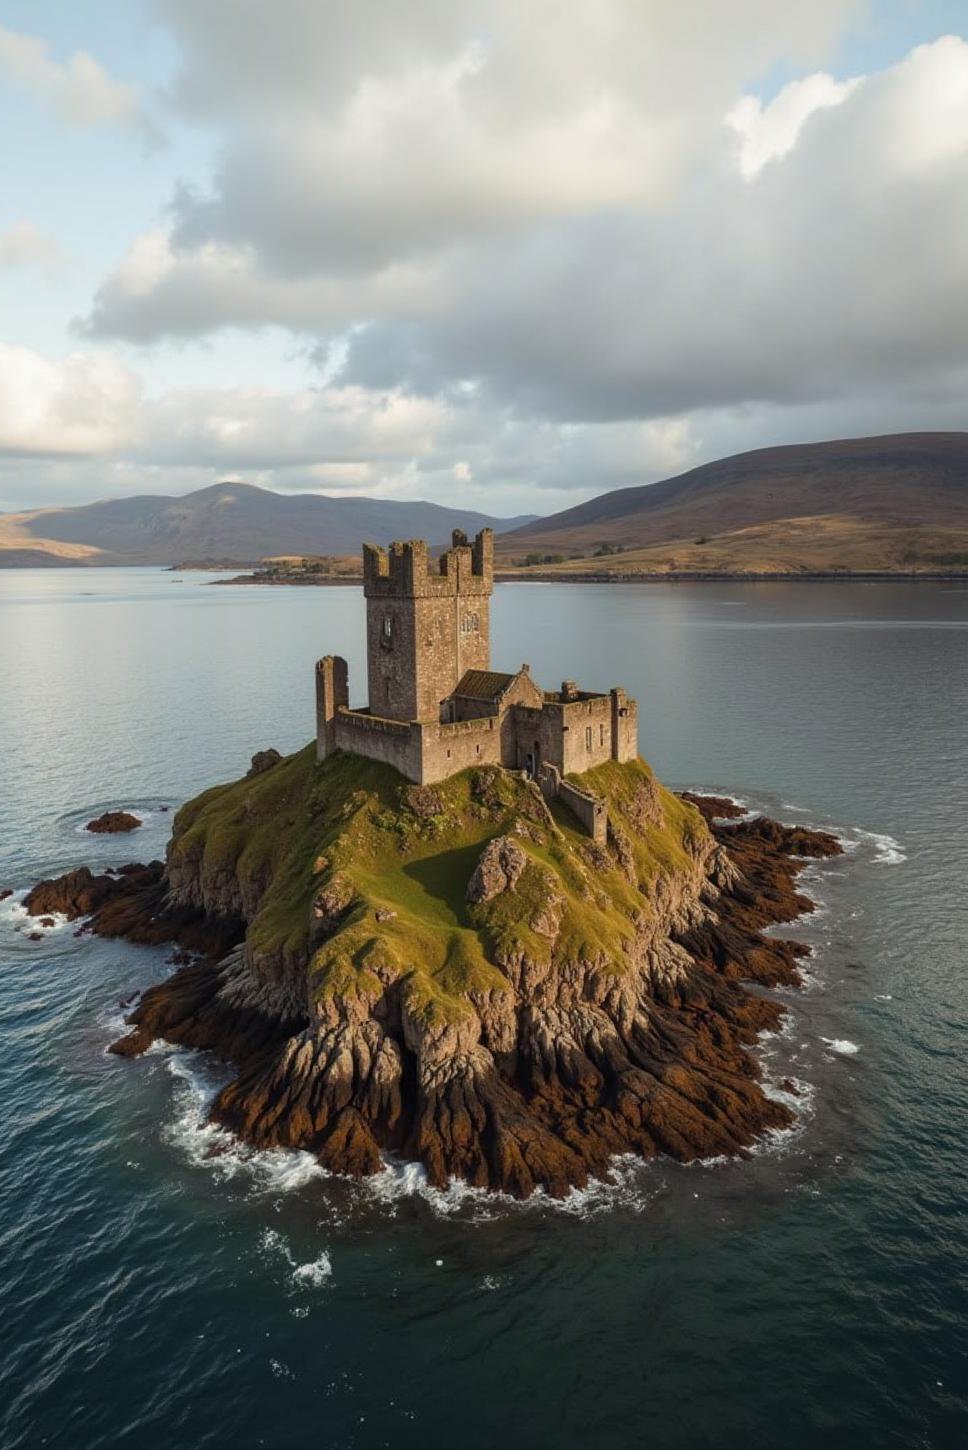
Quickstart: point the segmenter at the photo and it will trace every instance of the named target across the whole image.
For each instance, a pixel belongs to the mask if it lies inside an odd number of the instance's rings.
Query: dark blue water
[[[763,1044],[766,1071],[801,1084],[802,1125],[743,1164],[625,1166],[616,1187],[524,1208],[422,1192],[418,1174],[391,1171],[364,1189],[323,1177],[305,1156],[250,1156],[201,1125],[217,1066],[161,1048],[133,1065],[104,1056],[126,994],[165,971],[165,952],[75,938],[68,926],[29,942],[14,901],[0,908],[0,1445],[29,1446],[546,1447],[951,1447],[966,1444],[966,971],[968,967],[968,591],[951,585],[682,586],[501,586],[494,602],[494,662],[506,668],[528,660],[541,681],[625,682],[640,700],[642,750],[668,782],[726,788],[787,817],[837,826],[850,846],[847,856],[807,875],[823,909],[802,928],[815,951],[784,1036]],[[301,746],[312,732],[312,661],[324,651],[343,652],[362,681],[362,610],[357,590],[208,588],[201,576],[109,570],[0,573],[0,885],[21,889],[50,869],[161,853],[173,806],[206,784],[240,774],[257,748]],[[84,821],[108,805],[149,811],[144,831],[124,842],[79,834]]]

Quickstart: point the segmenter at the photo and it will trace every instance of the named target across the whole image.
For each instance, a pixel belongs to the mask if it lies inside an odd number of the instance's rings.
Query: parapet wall
[[[605,802],[599,797],[563,779],[558,768],[546,762],[539,767],[538,784],[546,800],[558,800],[567,807],[590,836],[596,841],[604,844],[607,838],[608,818]]]
[[[566,780],[562,780],[559,785],[558,798],[575,815],[589,835],[596,841],[604,844],[607,838],[607,825],[608,821],[606,805],[602,799],[575,786]]]
[[[405,598],[444,597],[458,594],[479,596],[491,594],[493,586],[493,532],[487,528],[478,534],[471,545],[462,531],[454,531],[452,547],[433,561],[427,544],[423,540],[396,541],[387,549],[373,545],[363,545],[364,594],[366,598]]]
[[[407,778],[417,783],[432,784],[472,765],[501,763],[499,718],[495,716],[458,722],[402,722],[344,708],[337,712],[335,720],[335,741],[338,748],[391,765]]]
[[[422,760],[424,782],[431,783],[444,779],[451,774],[473,765],[502,763],[500,718],[494,715],[460,721],[422,725]]]
[[[413,724],[391,720],[344,708],[337,712],[335,723],[335,739],[337,748],[383,762],[393,767],[409,779],[419,783],[421,779],[421,745],[419,727]]]

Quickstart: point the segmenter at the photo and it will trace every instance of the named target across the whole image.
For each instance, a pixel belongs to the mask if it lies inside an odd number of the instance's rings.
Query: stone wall
[[[483,718],[445,723],[425,724],[421,725],[423,783],[431,783],[444,779],[451,774],[473,765],[502,764],[500,718],[493,715]]]
[[[355,754],[378,760],[393,767],[410,780],[421,782],[421,740],[419,727],[361,712],[343,709],[337,712],[335,723],[335,741],[337,748]]]
[[[590,836],[595,840],[604,844],[607,838],[607,809],[603,800],[590,792],[582,790],[566,780],[561,780],[558,789],[558,798],[573,813]]]
[[[400,722],[375,716],[366,712],[344,709],[337,712],[334,724],[337,748],[391,765],[407,778],[418,783],[433,783],[472,765],[501,764],[499,717],[495,717],[443,724],[439,722]]]
[[[551,707],[551,711],[560,710],[562,736],[562,774],[567,774],[584,772],[613,758],[611,701],[609,696],[583,696],[576,701]]]
[[[595,840],[604,844],[607,838],[608,821],[607,808],[603,800],[592,793],[562,779],[560,772],[555,766],[545,762],[539,768],[537,782],[546,801],[557,800],[566,806],[586,832]]]
[[[536,770],[543,761],[562,769],[562,740],[560,715],[553,715],[546,706],[536,707],[517,704],[509,714],[510,747],[504,757],[506,764],[515,768]]]
[[[566,703],[556,698],[546,699],[541,709],[523,706],[515,708],[513,725],[514,751],[504,758],[519,768],[527,768],[529,760],[537,755],[534,766],[544,760],[557,767],[562,774],[581,773],[613,758],[612,729],[612,704],[609,696],[583,695]]]

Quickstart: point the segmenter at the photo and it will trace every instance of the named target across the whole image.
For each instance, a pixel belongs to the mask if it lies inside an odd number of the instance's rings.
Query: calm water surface
[[[784,817],[835,826],[850,847],[845,858],[807,873],[822,908],[801,930],[815,950],[784,1035],[762,1046],[767,1074],[800,1083],[801,1126],[741,1164],[627,1166],[615,1187],[527,1208],[423,1191],[416,1172],[393,1170],[364,1189],[323,1177],[304,1155],[248,1155],[203,1128],[204,1100],[219,1080],[217,1064],[160,1048],[134,1065],[105,1057],[125,996],[165,971],[165,952],[75,938],[67,926],[29,942],[15,898],[0,907],[0,1446],[7,1447],[385,1446],[730,1447],[953,1447],[968,1444],[965,983],[968,966],[968,590],[954,585],[499,586],[494,603],[493,658],[504,669],[526,661],[549,686],[573,675],[595,687],[623,681],[640,700],[641,748],[667,782],[727,789]],[[302,746],[312,731],[312,664],[321,652],[344,652],[361,696],[363,603],[357,590],[209,588],[205,577],[146,570],[0,572],[0,885],[20,890],[53,868],[161,854],[174,806],[200,788],[243,771],[256,748]],[[82,823],[108,805],[140,809],[147,824],[133,841],[86,838]]]

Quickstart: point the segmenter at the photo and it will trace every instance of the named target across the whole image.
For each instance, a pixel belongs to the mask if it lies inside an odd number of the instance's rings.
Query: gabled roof
[[[513,674],[480,670],[468,670],[462,677],[453,692],[455,696],[486,700],[496,700],[507,690],[518,676]]]

